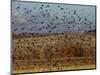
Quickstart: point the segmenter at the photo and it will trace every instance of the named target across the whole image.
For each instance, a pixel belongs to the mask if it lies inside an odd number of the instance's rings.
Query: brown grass
[[[70,70],[81,69],[90,69],[95,68],[95,46],[95,34],[75,33],[67,33],[69,34],[64,34],[54,35],[38,37],[37,36],[31,37],[33,36],[29,37],[25,38],[26,37],[13,39],[12,44],[12,59],[13,59],[12,63],[13,73],[33,72],[37,72],[52,71]]]

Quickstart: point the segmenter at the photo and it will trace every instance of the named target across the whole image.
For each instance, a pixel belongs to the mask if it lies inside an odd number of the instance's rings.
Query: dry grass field
[[[66,33],[64,34],[51,35],[45,36],[33,36],[27,37],[13,38],[12,41],[12,73],[17,73],[38,72],[56,71],[71,70],[88,69],[95,69],[96,67],[95,55],[96,51],[96,42],[95,33]]]

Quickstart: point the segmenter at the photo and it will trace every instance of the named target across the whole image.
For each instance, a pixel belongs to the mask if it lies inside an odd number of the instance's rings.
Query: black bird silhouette
[[[54,16],[56,17],[57,20],[58,18],[58,16]]]
[[[61,10],[64,10],[64,8],[61,8]]]
[[[43,7],[45,5],[42,4],[41,6]]]
[[[18,30],[18,28],[15,28],[14,31]]]
[[[58,5],[57,7],[59,8],[61,6]]]
[[[14,24],[14,22],[11,23]]]
[[[19,7],[15,8],[17,9],[21,8]]]
[[[41,22],[42,25],[44,22]]]
[[[50,33],[51,31],[52,30],[47,31]]]
[[[24,30],[24,27],[20,28],[23,30]]]
[[[74,10],[74,15],[76,15],[76,10]]]
[[[24,8],[24,10],[27,10],[27,8]]]
[[[86,22],[87,20],[86,16],[85,18],[84,18]]]
[[[46,8],[51,6],[49,5],[47,5]]]
[[[40,7],[40,9],[43,9],[43,7]]]

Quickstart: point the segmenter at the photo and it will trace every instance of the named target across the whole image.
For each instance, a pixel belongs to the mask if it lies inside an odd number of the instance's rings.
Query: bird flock
[[[73,32],[82,32],[95,31],[96,27],[95,26],[95,6],[87,6],[73,5],[61,4],[45,3],[40,3],[36,2],[38,3],[32,2],[33,3],[27,2],[21,2],[13,1],[12,4],[12,32],[17,33],[22,33],[26,32],[31,33],[56,33]]]
[[[89,64],[93,63],[95,59],[94,58],[90,59],[88,59],[88,55],[89,56],[95,57],[95,37],[93,33],[93,35],[81,34],[76,34],[70,33],[70,35],[62,34],[64,35],[57,35],[42,37],[38,37],[23,38],[13,39],[12,42],[13,45],[12,50],[13,67],[13,71],[24,71],[28,70],[28,72],[32,70],[32,72],[35,72],[35,68],[37,72],[44,71],[46,70],[43,69],[44,65],[47,70],[46,71],[54,71],[53,68],[55,68],[55,71],[64,70],[68,70],[64,67],[73,66],[79,66],[81,60],[82,64],[85,63],[86,65]],[[76,32],[89,32],[94,31],[94,33],[96,28],[95,21],[95,7],[93,6],[87,6],[73,5],[61,4],[47,3],[31,2],[27,2],[13,1],[12,4],[12,10],[11,25],[11,29],[13,33],[23,33],[24,37],[25,37],[26,33],[57,33]],[[70,57],[74,58],[77,57],[87,57],[83,60],[72,59]],[[17,36],[22,36],[22,34],[20,35]],[[22,62],[19,61],[21,60]],[[40,69],[42,68],[43,70]]]

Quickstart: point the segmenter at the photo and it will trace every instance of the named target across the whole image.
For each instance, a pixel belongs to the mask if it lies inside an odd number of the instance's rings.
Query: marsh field
[[[72,33],[54,34],[46,34],[42,35],[40,34],[36,35],[30,34],[17,34],[19,35],[13,34],[12,37],[13,35],[12,42],[12,73],[19,73],[40,72],[57,71],[73,70],[88,69],[95,69],[96,67],[96,58],[95,60],[96,52],[96,36],[94,32],[89,32],[91,33]]]

